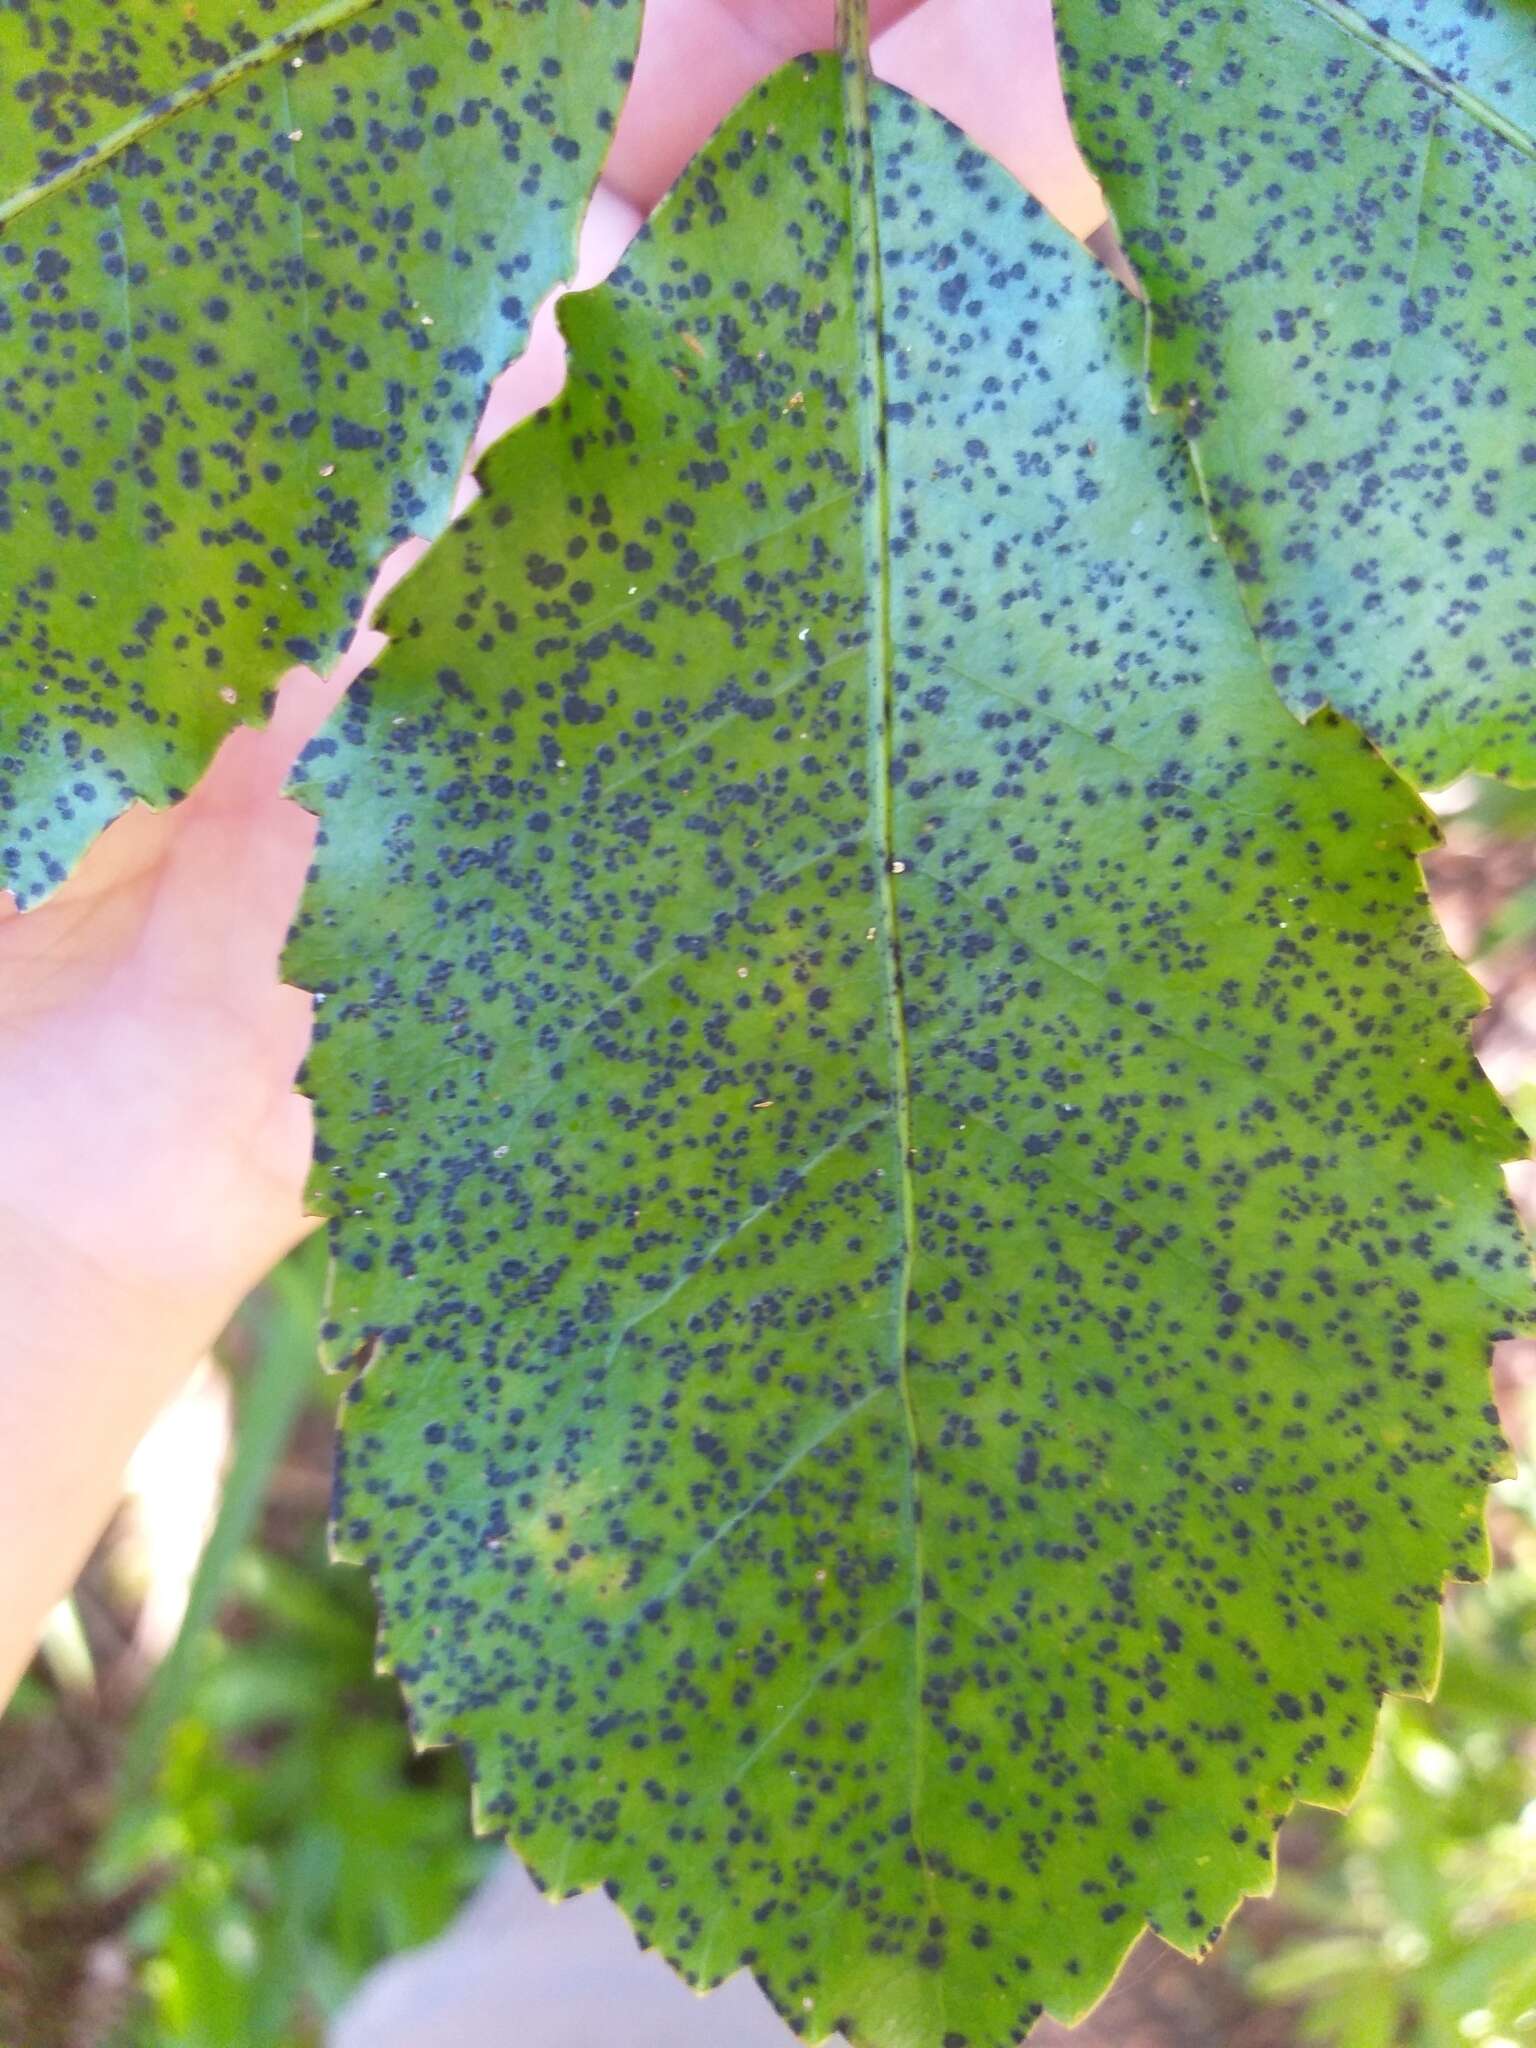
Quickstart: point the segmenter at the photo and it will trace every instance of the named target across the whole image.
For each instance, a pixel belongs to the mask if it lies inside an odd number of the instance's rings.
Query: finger
[[[1083,161],[1070,128],[1060,82],[1050,0],[929,0],[881,38],[874,55],[878,74],[937,108],[1014,175],[1070,232],[1084,241],[1108,219],[1101,188]]]
[[[758,81],[805,49],[832,47],[835,24],[834,0],[648,0],[635,72],[605,168],[604,182],[642,212],[648,214],[716,127]],[[922,0],[871,0],[871,24],[878,33],[922,5]],[[1005,0],[990,0],[1001,11]]]

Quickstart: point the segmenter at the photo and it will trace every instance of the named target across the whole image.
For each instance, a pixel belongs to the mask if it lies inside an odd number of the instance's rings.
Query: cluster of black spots
[[[1464,1043],[1472,985],[1438,948],[1413,861],[1428,828],[1413,796],[1339,718],[1299,725],[1277,699],[1173,428],[1141,403],[1139,309],[954,130],[893,92],[875,95],[866,193],[834,62],[790,68],[749,100],[689,173],[610,286],[569,303],[569,386],[483,465],[484,497],[391,602],[392,646],[307,763],[324,842],[290,971],[325,997],[310,1071],[337,1254],[329,1339],[338,1358],[380,1340],[343,1417],[337,1538],[379,1584],[385,1644],[424,1735],[474,1747],[479,1805],[559,1895],[602,1882],[690,1980],[707,1986],[748,1962],[798,2032],[896,2048],[997,2048],[1094,2000],[1143,1924],[1196,1952],[1269,1873],[1274,1827],[1297,1797],[1337,1802],[1359,1778],[1381,1692],[1428,1683],[1442,1579],[1480,1561],[1482,1489],[1502,1453],[1487,1403],[1486,1345],[1527,1297],[1526,1264],[1499,1176],[1514,1136]]]
[[[638,29],[641,0],[574,0],[582,33],[570,35],[564,0],[507,8],[470,0],[365,0],[321,33],[300,33],[310,9],[284,8],[259,40],[212,9],[155,8],[129,32],[108,11],[32,1],[0,14],[0,65],[9,107],[0,144],[0,665],[0,880],[28,899],[59,880],[90,837],[134,796],[163,803],[189,787],[231,725],[260,718],[270,684],[294,660],[323,663],[344,639],[379,560],[393,542],[443,525],[489,381],[520,344],[538,299],[569,268],[580,204],[595,177]]]
[[[1467,767],[1529,780],[1536,770],[1536,32],[1526,0],[1394,0],[1382,9],[1298,0],[1259,9],[1226,0],[1171,0],[1157,7],[1065,0],[1060,10],[1066,83],[1077,136],[1105,186],[1122,239],[1151,301],[1153,399],[1179,411],[1193,440],[1210,505],[1277,684],[1300,712],[1326,702],[1349,714],[1418,787],[1439,787]]]

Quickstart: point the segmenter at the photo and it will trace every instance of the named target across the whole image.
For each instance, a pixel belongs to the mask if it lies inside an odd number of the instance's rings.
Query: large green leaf
[[[1464,1041],[1471,986],[1440,948],[1413,862],[1428,826],[1409,790],[1333,716],[1300,727],[1278,701],[1202,514],[1179,436],[1142,404],[1139,309],[954,130],[893,92],[875,98],[870,177],[830,61],[791,69],[757,93],[695,165],[609,288],[567,302],[569,390],[481,466],[485,496],[390,602],[392,646],[309,756],[324,843],[291,968],[325,998],[312,1063],[324,1197],[339,1216],[328,1348],[359,1365],[345,1401],[336,1540],[379,1584],[383,1643],[425,1741],[457,1740],[473,1758],[480,1811],[558,1892],[605,1882],[644,1934],[701,1983],[749,1962],[797,2029],[897,2048],[1011,2043],[1038,2009],[1082,2011],[1145,1921],[1193,1950],[1270,1874],[1273,1828],[1296,1797],[1337,1803],[1358,1779],[1381,1691],[1431,1682],[1441,1579],[1480,1568],[1483,1483],[1500,1458],[1485,1351],[1528,1285],[1498,1168],[1517,1142]]]
[[[0,694],[0,878],[28,897],[60,878],[85,842],[134,795],[161,803],[189,785],[233,723],[258,717],[273,678],[295,659],[322,662],[340,643],[389,544],[442,526],[489,379],[519,344],[539,297],[570,267],[579,204],[591,184],[638,30],[639,0],[525,0],[515,8],[456,0],[223,1],[189,10],[165,0],[25,0],[0,12],[0,68],[8,109],[0,130]]]
[[[1079,140],[1106,187],[1123,243],[1151,299],[1150,358],[1153,400],[1183,412],[1215,520],[1283,693],[1299,709],[1326,701],[1349,713],[1420,787],[1445,783],[1466,766],[1536,780],[1536,6],[1529,0],[1394,0],[1366,15],[1333,0],[1057,0],[1065,75]]]

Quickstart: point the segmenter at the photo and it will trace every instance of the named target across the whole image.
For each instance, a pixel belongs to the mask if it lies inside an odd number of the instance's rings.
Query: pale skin
[[[105,833],[63,889],[23,917],[0,896],[0,1261],[8,1316],[0,1372],[0,1703],[10,1695],[48,1611],[67,1589],[114,1506],[131,1449],[249,1290],[311,1227],[302,1198],[311,1140],[310,1108],[293,1087],[309,1034],[310,998],[279,981],[278,960],[310,856],[314,821],[281,794],[295,755],[381,641],[364,632],[328,680],[297,670],[286,681],[270,726],[234,734],[188,801],[165,813],[135,809]],[[582,282],[602,277],[684,164],[749,86],[799,50],[831,43],[833,0],[649,0],[642,48],[625,114],[582,240]],[[880,70],[938,106],[1012,169],[1072,231],[1084,237],[1104,220],[1103,202],[1071,145],[1054,70],[1048,0],[870,0]],[[525,357],[499,384],[481,440],[504,431],[559,388],[561,345],[546,314]]]

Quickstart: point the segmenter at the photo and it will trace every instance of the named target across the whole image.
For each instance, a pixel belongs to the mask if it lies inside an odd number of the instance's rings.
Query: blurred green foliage
[[[475,1885],[495,1850],[470,1834],[467,1774],[451,1754],[414,1755],[395,1686],[373,1672],[373,1609],[363,1573],[329,1567],[314,1516],[292,1557],[254,1539],[255,1514],[296,1412],[333,1394],[312,1362],[321,1266],[306,1248],[252,1302],[231,1340],[251,1354],[239,1385],[236,1455],[180,1640],[143,1704],[126,1751],[116,1820],[97,1856],[92,1882],[100,1892],[145,1884],[149,1898],[126,1932],[142,1995],[114,2048],[318,2048],[327,2022],[367,1968],[438,1934]]]
[[[1262,1998],[1299,2004],[1298,2040],[1334,2048],[1526,2048],[1536,2041],[1536,1475],[1530,1467],[1497,1490],[1494,1523],[1502,1555],[1487,1584],[1459,1592],[1448,1610],[1442,1682],[1434,1702],[1389,1701],[1368,1780],[1356,1805],[1333,1829],[1318,1868],[1283,1875],[1276,1900],[1296,1921],[1296,1931],[1249,1973],[1250,1988]]]
[[[1526,787],[1478,776],[1468,776],[1455,786],[1455,792],[1466,799],[1456,803],[1451,813],[1461,826],[1510,842],[1536,840],[1536,787]]]
[[[249,1552],[239,1561],[233,1589],[249,1640],[213,1637],[185,1709],[172,1726],[161,1771],[114,1835],[112,1881],[153,1874],[159,1885],[128,1934],[139,1958],[145,2008],[125,2040],[151,2048],[308,2048],[364,1971],[379,1960],[438,1934],[478,1879],[492,1850],[469,1834],[467,1781],[455,1758],[411,1756],[393,1684],[372,1675],[372,1614],[361,1574],[322,1571],[318,1555],[299,1565]]]

